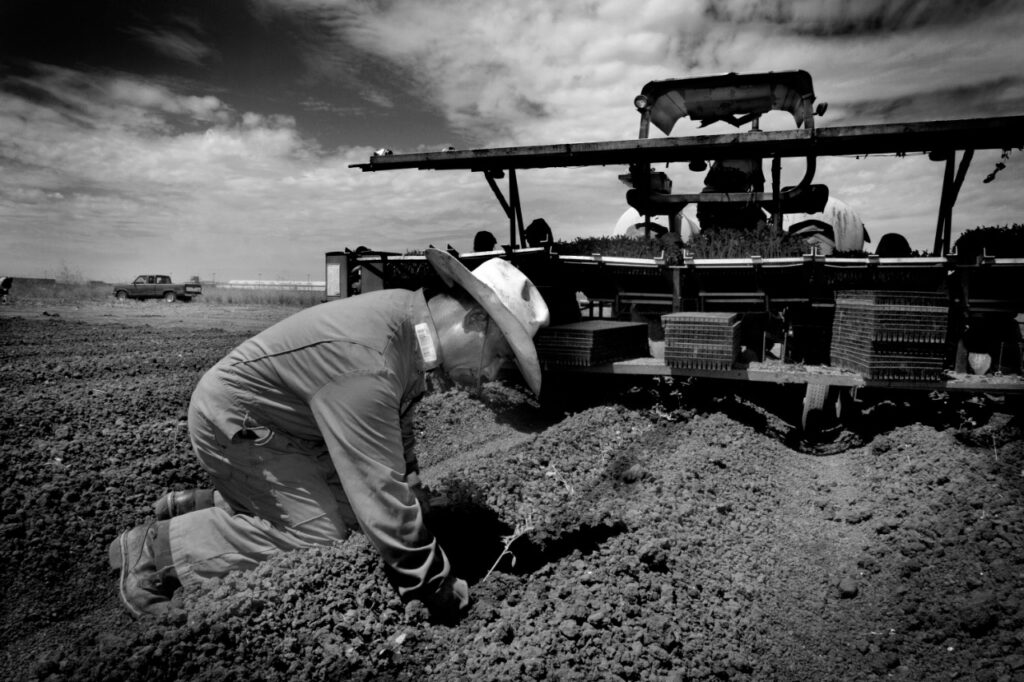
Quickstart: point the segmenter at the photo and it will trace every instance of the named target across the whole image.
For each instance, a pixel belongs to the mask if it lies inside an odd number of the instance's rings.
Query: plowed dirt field
[[[133,621],[118,603],[106,546],[120,531],[145,520],[160,493],[208,484],[189,450],[186,422],[188,397],[203,371],[245,338],[290,310],[222,309],[195,304],[162,308],[148,305],[5,309],[0,318],[0,678],[14,680],[677,680],[698,679],[853,680],[1024,680],[1024,441],[1019,401],[890,395],[862,401],[853,427],[828,444],[802,444],[792,425],[791,393],[696,381],[548,382],[552,397],[538,404],[514,387],[494,385],[479,396],[441,389],[424,399],[418,419],[419,460],[438,502],[428,521],[471,588],[472,609],[455,627],[431,624],[418,604],[400,604],[385,577],[378,557],[359,534],[335,546],[283,555],[257,569],[181,595],[176,609],[162,619]]]

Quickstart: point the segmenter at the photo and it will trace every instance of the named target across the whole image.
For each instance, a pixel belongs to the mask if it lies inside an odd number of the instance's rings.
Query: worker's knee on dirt
[[[241,514],[260,519],[280,530],[294,535],[300,544],[324,544],[347,538],[350,528],[357,526],[355,516],[341,486],[330,458],[326,452],[314,453],[290,444],[290,439],[272,433],[263,445],[256,445],[257,441],[235,438],[228,441],[219,436],[223,446],[210,446],[203,437],[194,438],[195,452],[200,462],[215,483],[220,503],[215,508],[230,514]]]
[[[321,496],[313,496],[305,485],[297,483],[291,486],[276,486],[250,499],[252,508],[244,512],[266,521],[279,531],[295,537],[299,544],[327,544],[348,538],[349,526],[343,519],[343,509],[334,498],[326,499]]]
[[[327,513],[297,526],[289,526],[248,513],[229,513],[216,506],[173,518],[168,522],[171,553],[179,579],[184,584],[196,584],[212,578],[221,577],[233,571],[252,569],[272,556],[284,552],[332,544],[347,537],[348,528]]]

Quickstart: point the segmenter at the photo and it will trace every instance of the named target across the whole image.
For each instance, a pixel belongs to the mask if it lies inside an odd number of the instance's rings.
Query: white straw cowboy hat
[[[448,286],[459,285],[478,303],[498,326],[515,355],[516,363],[528,385],[537,396],[541,392],[541,370],[533,339],[539,328],[549,325],[550,317],[548,308],[538,290],[523,273],[510,263],[500,258],[491,258],[471,271],[450,254],[430,247],[425,253],[428,261]]]

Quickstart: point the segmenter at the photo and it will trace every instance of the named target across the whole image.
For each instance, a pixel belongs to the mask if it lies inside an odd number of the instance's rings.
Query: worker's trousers
[[[249,569],[277,553],[345,539],[356,523],[327,450],[313,450],[283,435],[261,428],[228,437],[193,405],[189,412],[189,427],[195,454],[231,510],[216,506],[171,518],[169,536],[171,558],[180,583],[187,585],[222,576],[231,571]]]

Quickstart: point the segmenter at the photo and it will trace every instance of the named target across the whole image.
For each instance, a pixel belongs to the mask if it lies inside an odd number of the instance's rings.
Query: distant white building
[[[230,280],[225,283],[216,283],[215,286],[232,289],[247,289],[305,291],[323,291],[325,286],[325,281],[299,280]]]

